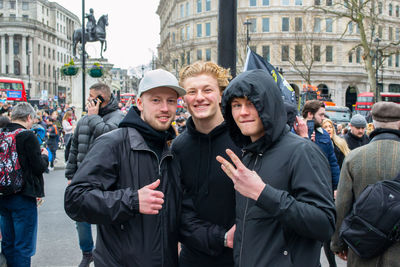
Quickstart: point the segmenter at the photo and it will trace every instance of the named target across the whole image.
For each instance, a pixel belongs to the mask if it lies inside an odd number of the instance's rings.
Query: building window
[[[381,14],[383,13],[383,6],[382,2],[378,2],[378,13]]]
[[[211,49],[209,48],[207,49],[206,50],[206,61],[210,61],[211,59]]]
[[[262,18],[262,31],[265,32],[269,32],[270,30],[269,31],[270,23],[270,19],[268,18]]]
[[[17,2],[13,1],[8,2],[10,3],[10,9],[14,10],[16,7],[16,3]]]
[[[43,55],[45,58],[46,54],[46,47],[44,45],[43,50]]]
[[[190,26],[186,26],[186,40],[190,40],[191,36],[190,34],[191,32]]]
[[[26,14],[22,15],[23,19],[28,19],[29,17],[29,15],[24,15]]]
[[[191,63],[190,58],[190,51],[187,51],[186,54],[186,64],[189,65],[191,64],[190,61]]]
[[[398,28],[396,28],[395,36],[396,35],[395,37],[397,41],[400,40],[400,29]]]
[[[295,45],[295,61],[302,61],[302,45]]]
[[[302,6],[302,0],[295,0],[295,5],[298,6]]]
[[[391,67],[392,67],[392,55],[389,55],[388,58],[388,66]]]
[[[300,32],[302,31],[302,19],[301,17],[297,17],[296,19],[295,17],[295,31]]]
[[[289,46],[287,45],[283,45],[281,49],[282,49],[281,52],[281,61],[289,61]]]
[[[319,62],[321,61],[321,51],[320,46],[314,46],[313,49],[314,47],[313,51],[314,61]]]
[[[257,32],[257,19],[255,18],[251,18],[253,19],[249,19],[247,20],[251,23],[250,25],[250,29],[249,29],[251,33],[253,33]]]
[[[22,10],[29,10],[29,2],[22,2]]]
[[[262,56],[265,60],[269,62],[270,60],[270,47],[269,45],[266,45],[262,46]]]
[[[3,0],[0,0],[0,9],[4,8],[3,7]]]
[[[326,21],[326,32],[332,32],[333,30],[333,22],[331,18],[327,18]]]
[[[314,18],[314,32],[318,33],[321,32],[321,18]]]
[[[348,30],[351,35],[353,32],[353,24],[351,20],[348,25]]]
[[[315,6],[320,5],[321,5],[321,0],[314,0],[314,5],[317,5]]]
[[[197,37],[202,37],[202,24],[197,24]]]
[[[332,62],[333,60],[333,46],[327,46],[326,49],[326,62]]]
[[[184,4],[181,4],[180,7],[180,17],[183,18],[184,16]]]
[[[395,58],[395,67],[399,67],[400,62],[400,58],[399,53],[396,53]]]
[[[40,75],[41,66],[39,61],[38,66],[38,75]]]
[[[52,49],[48,48],[48,57],[51,58],[51,50]]]
[[[51,77],[51,68],[49,64],[48,67],[48,76]]]
[[[389,11],[388,9],[389,16],[392,16],[393,12],[393,5],[391,4],[389,4],[389,9],[388,7]]]
[[[202,50],[200,49],[198,50],[197,51],[197,60],[202,60]]]
[[[351,51],[348,55],[348,62],[351,63],[353,62],[353,54]]]
[[[46,66],[47,65],[43,64],[43,76],[46,76]]]
[[[210,11],[211,9],[211,0],[206,0],[205,5],[205,11]]]
[[[40,44],[38,44],[38,55],[40,55],[40,53],[41,49]]]
[[[282,32],[286,32],[289,31],[289,18],[287,17],[282,17]]]
[[[290,4],[290,0],[282,0],[282,5],[284,6],[288,6]]]
[[[181,33],[180,36],[181,34],[180,38],[181,36],[180,40],[183,41],[185,40],[185,30],[183,26],[181,29]]]
[[[55,60],[55,50],[53,48],[53,60]]]
[[[249,6],[257,6],[257,0],[249,0]]]
[[[202,11],[202,0],[197,0],[197,13],[201,13]]]
[[[326,0],[326,5],[328,6],[332,6],[332,2],[334,1],[331,0]]]
[[[389,27],[388,32],[388,37],[391,42],[393,39],[393,28],[391,27]]]
[[[396,11],[396,17],[399,17],[399,7],[397,4],[396,9],[395,13]]]
[[[382,38],[383,34],[383,30],[382,26],[378,26],[378,34],[379,38],[383,39]]]
[[[268,0],[263,0],[262,3],[263,6],[269,6],[270,5],[270,1]]]
[[[205,29],[206,27],[205,36],[209,37],[210,35],[211,37],[211,23],[209,22],[207,23],[205,23]]]
[[[14,55],[18,55],[20,50],[20,46],[19,42],[14,42],[14,44],[13,51]]]
[[[19,75],[21,74],[20,71],[20,66],[21,68],[20,63],[18,60],[14,60],[14,73],[15,75]]]
[[[188,1],[186,4],[186,16],[189,16],[190,14],[190,4]]]
[[[356,50],[356,63],[361,63],[361,49],[359,46]]]

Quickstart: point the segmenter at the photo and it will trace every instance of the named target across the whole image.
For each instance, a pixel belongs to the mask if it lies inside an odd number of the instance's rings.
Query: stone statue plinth
[[[86,67],[85,76],[85,102],[89,95],[90,86],[96,83],[101,82],[106,84],[111,87],[112,82],[111,69],[113,68],[113,64],[109,63],[107,59],[102,59],[88,58],[85,63]],[[82,63],[81,61],[75,62],[75,64],[79,69],[78,73],[74,76],[72,76],[72,88],[74,88],[71,93],[71,105],[76,107],[76,114],[78,118],[80,118],[83,110],[82,109]],[[93,63],[100,63],[103,67],[103,76],[98,78],[94,78],[89,75],[88,70],[90,68],[95,64]]]

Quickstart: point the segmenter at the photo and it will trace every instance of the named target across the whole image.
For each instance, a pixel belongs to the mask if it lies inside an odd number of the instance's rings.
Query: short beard
[[[314,122],[314,126],[315,130],[317,128],[319,128],[323,126],[319,123],[314,119],[313,118]]]

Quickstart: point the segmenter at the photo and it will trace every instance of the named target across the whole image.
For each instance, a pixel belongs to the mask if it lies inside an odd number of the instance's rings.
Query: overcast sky
[[[110,63],[114,64],[114,67],[118,67],[127,69],[130,67],[136,67],[142,64],[148,64],[152,58],[152,53],[157,54],[157,46],[159,42],[159,33],[160,29],[159,22],[159,18],[156,12],[160,0],[85,0],[85,12],[89,14],[89,8],[93,8],[96,21],[102,14],[108,14],[109,25],[106,29],[107,38],[107,51],[103,53],[103,57],[107,58]],[[82,1],[76,0],[50,0],[58,3],[75,14],[82,20]],[[99,57],[100,53],[100,42],[87,43],[86,47],[87,51],[91,57]]]

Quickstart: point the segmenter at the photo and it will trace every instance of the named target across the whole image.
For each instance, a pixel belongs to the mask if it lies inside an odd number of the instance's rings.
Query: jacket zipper
[[[239,261],[239,267],[242,266],[242,254],[243,250],[244,236],[245,230],[246,218],[248,207],[249,198],[246,198],[246,203],[245,210],[243,218],[243,223],[242,236],[242,240],[240,248]],[[259,155],[257,155],[255,162],[253,166],[253,170],[254,170],[258,160]],[[244,150],[243,153],[244,155]]]
[[[161,262],[161,266],[163,267],[164,265],[164,250],[165,240],[163,228],[164,226],[163,211],[163,207],[160,211],[159,216],[160,214],[160,220],[161,228],[160,226],[161,242],[162,245],[161,250],[161,257],[162,255]],[[155,155],[156,158],[158,163],[158,179],[160,179],[160,186],[161,184],[161,180],[162,176],[161,171],[161,165],[164,159],[168,156],[170,156],[170,154],[167,154],[161,157],[161,160],[159,161],[157,154],[153,151],[149,149],[145,149],[143,150],[148,151]]]

